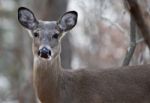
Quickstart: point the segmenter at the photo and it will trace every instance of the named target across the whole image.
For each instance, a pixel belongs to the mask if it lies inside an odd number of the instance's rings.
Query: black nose
[[[50,55],[51,57],[51,52],[48,48],[44,47],[38,51],[38,55],[43,58],[48,59],[49,57]]]

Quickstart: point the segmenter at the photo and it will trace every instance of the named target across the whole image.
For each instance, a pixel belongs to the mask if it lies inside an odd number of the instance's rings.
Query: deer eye
[[[58,39],[59,35],[58,34],[54,34],[52,37],[56,39]]]
[[[34,37],[39,37],[39,33],[36,32],[32,34],[34,34]]]

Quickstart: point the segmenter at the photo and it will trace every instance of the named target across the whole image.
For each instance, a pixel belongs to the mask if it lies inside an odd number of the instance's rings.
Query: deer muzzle
[[[43,48],[40,48],[38,52],[38,56],[45,59],[49,59],[51,55],[51,50],[50,49],[46,47],[41,47]]]

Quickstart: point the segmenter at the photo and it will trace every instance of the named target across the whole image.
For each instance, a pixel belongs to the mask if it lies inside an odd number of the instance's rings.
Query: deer
[[[60,56],[61,50],[61,41],[65,34],[67,32],[73,28],[77,24],[78,14],[76,11],[69,11],[65,13],[56,21],[48,21],[38,20],[30,9],[25,7],[18,7],[18,20],[21,25],[28,30],[30,35],[32,39],[33,63],[33,83],[35,90],[35,92],[41,103],[150,103],[150,64],[131,66],[119,67],[106,69],[100,68],[80,68],[76,70],[72,69],[66,69],[61,66],[61,60]]]

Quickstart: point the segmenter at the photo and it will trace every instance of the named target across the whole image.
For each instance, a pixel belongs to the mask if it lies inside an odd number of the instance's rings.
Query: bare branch
[[[130,62],[136,47],[136,25],[133,17],[131,15],[130,26],[130,45],[126,53],[126,55],[123,62],[123,66],[125,66],[129,65]]]
[[[150,49],[150,15],[146,9],[146,7],[142,7],[140,3],[138,2],[145,2],[142,0],[143,1],[135,0],[124,0],[124,3],[127,7],[129,11],[135,20],[135,21],[137,25],[141,31],[145,41],[147,44]],[[128,6],[126,5],[127,3],[128,5]]]

